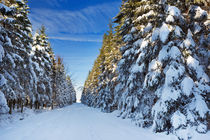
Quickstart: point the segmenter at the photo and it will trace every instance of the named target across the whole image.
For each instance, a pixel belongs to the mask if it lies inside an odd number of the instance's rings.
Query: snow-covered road
[[[167,136],[163,134],[153,134],[151,131],[137,127],[133,124],[132,124],[130,120],[124,120],[116,117],[116,112],[109,114],[100,112],[100,110],[88,107],[78,103],[61,109],[53,110],[29,117],[23,120],[10,125],[4,128],[0,128],[0,140],[154,140],[152,139],[159,140],[172,140],[176,139],[172,136]]]

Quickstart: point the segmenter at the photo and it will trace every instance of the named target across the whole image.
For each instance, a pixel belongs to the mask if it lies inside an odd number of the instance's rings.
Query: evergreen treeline
[[[179,139],[190,139],[194,130],[200,133],[207,133],[210,124],[209,115],[210,102],[209,71],[209,65],[210,29],[209,8],[210,4],[208,0],[123,0],[119,13],[114,19],[116,26],[113,31],[112,25],[106,34],[104,34],[103,43],[100,53],[91,70],[85,83],[81,101],[89,106],[101,108],[104,112],[111,112],[119,109],[121,118],[131,118],[138,126],[145,127],[150,127],[156,132],[164,132],[176,134]]]
[[[47,36],[45,32],[45,27],[43,26],[36,32],[34,36],[32,34],[32,26],[30,21],[28,17],[29,9],[27,4],[27,0],[0,0],[0,114],[9,112],[11,114],[13,109],[20,108],[22,113],[24,106],[34,107],[38,110],[40,107],[61,106],[74,103],[76,100],[76,94],[71,81],[70,77],[66,75],[64,65],[61,58],[59,57],[55,60],[54,54],[51,47]]]

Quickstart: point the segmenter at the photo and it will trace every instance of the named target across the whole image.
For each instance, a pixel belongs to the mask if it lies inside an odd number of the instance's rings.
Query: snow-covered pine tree
[[[124,118],[126,117],[130,118],[134,118],[135,113],[140,112],[139,108],[140,108],[139,104],[141,96],[142,84],[142,80],[141,76],[145,73],[140,73],[144,68],[144,64],[138,66],[137,62],[136,62],[138,57],[139,51],[139,45],[142,41],[140,38],[141,34],[135,26],[133,21],[135,20],[136,14],[136,9],[140,4],[141,6],[142,2],[132,1],[131,0],[124,3],[123,4],[120,12],[115,19],[117,23],[121,26],[119,30],[119,32],[122,37],[123,42],[121,43],[122,45],[120,49],[120,50],[122,54],[122,59],[119,61],[118,66],[118,71],[119,75],[118,80],[119,78],[119,84],[116,86],[115,91],[115,97],[117,101],[118,99],[118,107],[121,111],[120,115]],[[141,114],[149,117],[148,112],[149,111],[145,108]],[[139,30],[144,27],[138,26]],[[148,28],[150,28],[150,25],[148,25]],[[151,98],[147,98],[151,100],[153,99]],[[150,101],[147,103],[151,103]],[[145,106],[146,108],[146,104],[145,102]]]
[[[195,128],[196,132],[205,133],[207,130],[207,120],[209,113],[209,100],[208,96],[209,90],[209,79],[208,66],[209,54],[208,50],[209,38],[209,20],[207,20],[208,14],[204,9],[208,10],[209,3],[205,0],[180,1],[174,0],[161,0],[157,1],[151,0],[125,0],[122,4],[120,12],[114,20],[118,24],[115,35],[122,39],[123,41],[118,40],[118,45],[121,45],[120,50],[123,58],[119,61],[117,70],[119,74],[116,86],[114,92],[114,102],[111,104],[118,104],[118,109],[122,110],[120,115],[124,118],[132,118],[139,126],[146,127],[152,126],[155,132],[163,132],[174,133],[180,139],[188,139],[192,135],[187,131],[191,128]],[[82,102],[90,106],[96,106],[106,110],[110,103],[108,95],[111,95],[109,90],[111,85],[107,84],[112,80],[108,78],[108,66],[105,61],[111,53],[107,56],[104,45],[86,81],[82,97]],[[106,35],[103,39],[105,43]]]
[[[126,28],[127,33],[123,37],[125,44],[121,49],[122,54],[122,58],[119,63],[119,79],[121,79],[117,93],[120,97],[119,106],[123,117],[130,117],[137,121],[138,124],[144,126],[151,126],[153,123],[153,129],[157,132],[161,132],[165,131],[172,132],[182,139],[187,139],[190,137],[187,132],[183,137],[180,133],[188,131],[190,127],[195,127],[198,132],[206,133],[207,129],[207,115],[209,110],[206,103],[207,94],[209,91],[209,79],[205,72],[206,68],[202,65],[201,60],[198,56],[200,42],[196,41],[195,37],[193,36],[192,29],[195,25],[196,18],[199,19],[199,25],[202,25],[204,31],[199,31],[205,35],[197,38],[207,41],[209,32],[207,29],[206,21],[207,13],[194,3],[189,3],[184,1],[180,2],[175,0],[155,1],[150,0],[148,1],[135,1],[135,4],[134,15],[124,19],[132,22],[126,22],[121,26]],[[187,11],[192,18],[191,20],[186,15]],[[207,53],[207,49],[201,49],[206,53]],[[127,4],[134,2],[134,1],[128,1]]]
[[[36,108],[39,108],[39,106],[45,106],[51,104],[52,96],[52,81],[53,67],[52,58],[54,57],[50,56],[53,54],[52,51],[51,47],[48,41],[48,38],[45,32],[45,28],[46,27],[42,26],[39,31],[36,32],[34,36],[33,43],[33,45],[31,55],[33,67],[33,71],[34,69],[36,79],[35,80],[35,89],[34,98],[31,98],[31,99],[30,103],[33,104],[35,103]]]
[[[2,91],[4,93],[10,107],[10,113],[11,113],[13,105],[17,104],[18,109],[21,105],[21,111],[23,111],[23,107],[25,98],[31,92],[28,92],[32,90],[32,82],[33,78],[30,69],[30,59],[29,55],[31,48],[31,24],[28,18],[28,10],[27,1],[23,0],[23,1],[18,0],[16,1],[11,1],[5,0],[1,2],[3,3],[8,7],[13,10],[7,14],[8,8],[4,9],[2,14],[1,23],[2,27],[5,29],[3,35],[2,41],[4,42],[3,49],[4,47],[5,56],[3,61],[2,68],[1,72],[7,82]]]
[[[82,103],[86,104],[90,106],[101,108],[103,112],[110,112],[116,109],[115,104],[113,104],[114,96],[114,88],[116,84],[116,79],[117,75],[116,71],[116,67],[119,57],[119,52],[116,44],[114,39],[117,39],[114,36],[112,24],[111,22],[109,25],[109,30],[108,32],[104,34],[102,47],[100,51],[100,53],[96,60],[92,69],[90,72],[86,81],[82,96]]]
[[[8,32],[6,26],[7,24],[11,24],[11,23],[14,19],[11,18],[14,12],[14,10],[10,8],[5,5],[5,2],[1,2],[3,3],[0,3],[0,20],[1,18],[0,25],[0,97],[0,113],[8,113],[9,109],[8,108],[7,102],[5,96],[7,92],[7,90],[12,90],[10,86],[8,84],[8,80],[5,79],[5,73],[8,72],[4,69],[4,65],[6,65],[7,59],[8,61],[7,52],[7,47],[12,47],[11,42],[8,41],[10,41],[8,36]],[[9,18],[6,18],[7,17]]]
[[[8,110],[8,105],[10,109],[8,113],[12,113],[12,109],[21,107],[21,111],[23,111],[23,106],[26,105],[26,106],[30,103],[32,108],[33,103],[37,100],[37,108],[41,105],[47,104],[52,102],[54,98],[52,88],[55,89],[55,67],[52,65],[55,64],[54,54],[47,39],[44,28],[41,28],[40,32],[36,34],[33,41],[31,33],[31,25],[30,21],[28,17],[28,9],[27,0],[0,0],[0,94],[1,98],[0,103],[0,107],[1,113],[6,113]],[[65,78],[65,92],[67,93],[66,102],[71,103],[76,101],[76,94],[74,90],[71,82]],[[32,42],[34,46],[32,51]],[[39,73],[38,70],[44,70]],[[72,96],[68,95],[72,92]]]
[[[71,94],[71,103],[76,103],[76,92],[73,86],[71,79],[69,75],[67,75],[66,79],[68,84],[68,88],[70,89],[68,89]]]
[[[98,78],[99,78],[98,95],[99,101],[98,99],[97,107],[99,107],[105,112],[111,112],[116,109],[116,107],[114,103],[113,104],[114,98],[114,88],[116,84],[117,80],[116,66],[119,58],[119,51],[117,47],[118,47],[116,43],[116,36],[114,36],[113,28],[111,22],[109,25],[109,31],[104,35],[103,44],[100,55],[102,60],[100,65],[101,73]]]
[[[89,106],[96,106],[98,101],[97,102],[98,98],[98,95],[97,97],[98,92],[97,91],[98,83],[99,79],[98,78],[101,72],[100,69],[100,65],[102,57],[97,57],[97,58],[94,63],[92,70],[90,71],[86,81],[85,82],[84,88],[83,91],[81,100],[82,102],[83,103]],[[102,54],[101,52],[100,55]]]
[[[55,87],[54,104],[61,107],[62,107],[66,105],[72,104],[72,103],[76,102],[76,94],[70,79],[70,77],[66,76],[65,68],[61,57],[58,56],[57,59],[55,67],[56,72],[55,75]]]

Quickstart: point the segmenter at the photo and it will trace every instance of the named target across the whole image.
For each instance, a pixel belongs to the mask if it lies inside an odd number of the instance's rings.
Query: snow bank
[[[9,110],[9,108],[8,108],[6,99],[3,93],[0,91],[0,115],[3,113],[7,113]]]

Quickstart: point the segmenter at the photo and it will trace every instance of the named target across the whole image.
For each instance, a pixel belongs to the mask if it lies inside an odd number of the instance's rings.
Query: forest
[[[19,111],[23,112],[24,107],[39,109],[49,107],[53,108],[54,106],[58,107],[62,107],[76,102],[76,93],[72,84],[70,76],[68,75],[62,59],[60,56],[56,56],[53,51],[46,33],[46,27],[42,26],[36,32],[32,31],[32,25],[28,17],[29,10],[29,6],[27,4],[27,0],[0,0],[0,114],[4,113],[8,113],[12,114],[12,111],[16,109]]]
[[[89,74],[85,84],[82,96],[82,103],[92,107],[99,108],[104,112],[112,112],[116,110],[120,111],[119,117],[125,119],[129,118],[138,126],[145,128],[152,128],[154,132],[163,132],[175,134],[180,140],[191,138],[186,132],[194,130],[200,133],[206,133],[210,128],[210,118],[209,113],[210,103],[209,70],[210,55],[209,51],[210,43],[210,25],[209,8],[210,4],[208,0],[185,0],[181,1],[173,0],[123,0],[118,14],[110,24],[109,29],[104,35],[102,47],[92,69]]]
[[[178,140],[196,140],[204,138],[206,140],[210,135],[210,116],[209,112],[210,104],[210,83],[209,79],[210,73],[210,0],[122,0],[119,12],[109,23],[108,30],[104,33],[101,49],[88,75],[83,88],[81,100],[81,104],[76,102],[76,92],[73,85],[72,79],[62,57],[54,53],[47,32],[47,27],[43,25],[36,31],[34,31],[29,16],[30,9],[27,0],[0,0],[0,124],[2,115],[12,115],[18,112],[24,113],[24,108],[38,110],[49,108],[48,109],[53,111],[48,111],[39,114],[34,117],[24,120],[16,126],[10,125],[4,128],[0,128],[0,137],[5,138],[1,140],[12,140],[17,136],[17,140],[38,140],[54,139],[67,140],[71,138],[74,140],[100,140],[115,140],[119,139],[124,140],[138,140],[145,137],[145,140],[157,139],[168,140],[174,136]],[[131,126],[126,120],[135,124],[136,127]],[[76,12],[78,14],[85,17],[82,13]],[[91,5],[87,8],[91,9]],[[83,9],[82,12],[87,11]]]

